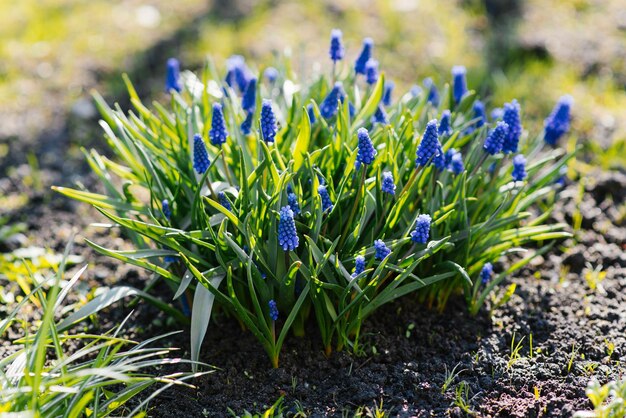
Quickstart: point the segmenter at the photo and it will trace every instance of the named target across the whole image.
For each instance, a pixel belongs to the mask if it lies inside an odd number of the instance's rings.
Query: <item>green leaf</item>
[[[294,163],[293,167],[293,171],[298,172],[304,163],[306,153],[308,152],[311,135],[311,125],[308,114],[307,110],[303,106],[303,115],[301,119],[300,125],[300,129],[296,140],[295,147],[293,154]]]

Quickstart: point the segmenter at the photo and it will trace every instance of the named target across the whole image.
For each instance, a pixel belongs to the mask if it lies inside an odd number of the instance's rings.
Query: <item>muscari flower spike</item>
[[[165,91],[168,92],[174,90],[177,92],[181,92],[182,88],[182,84],[180,78],[180,66],[179,61],[175,58],[170,58],[167,62],[167,66],[165,86]]]
[[[467,91],[466,72],[466,68],[463,66],[455,66],[452,68],[453,82],[453,94],[455,103],[459,103]]]
[[[326,186],[322,184],[318,186],[318,194],[320,195],[322,203],[322,209],[324,213],[328,210],[332,209],[333,205],[332,201],[330,197]]]
[[[216,146],[220,146],[225,143],[227,138],[229,134],[226,128],[226,124],[223,112],[222,105],[218,103],[214,103],[213,106],[212,121],[212,125],[209,134],[210,139],[212,144]]]
[[[353,104],[352,102],[348,102],[348,106],[349,116],[352,120],[356,114],[356,109]]]
[[[274,83],[278,77],[279,73],[277,69],[273,67],[267,67],[264,72],[264,76],[270,83]]]
[[[371,119],[372,123],[374,124],[378,123],[381,124],[386,125],[389,123],[387,115],[384,108],[380,105],[379,104],[374,114]]]
[[[241,132],[245,135],[249,135],[251,132],[252,125],[253,119],[253,112],[248,112],[245,119],[240,126]]]
[[[170,202],[166,199],[163,199],[162,202],[162,211],[167,220],[170,220],[172,215],[171,209],[169,203]]]
[[[379,75],[378,72],[378,68],[379,64],[377,60],[373,59],[371,59],[367,61],[365,68],[366,82],[371,85],[375,84],[378,80]]]
[[[421,244],[426,244],[428,241],[430,233],[431,221],[431,217],[426,214],[422,214],[417,217],[416,222],[415,230],[411,232],[411,239],[414,243]]]
[[[462,173],[465,170],[464,165],[461,153],[457,152],[451,158],[450,163],[448,166],[449,170],[453,172],[453,173],[457,175]]]
[[[410,90],[410,94],[413,98],[417,97],[422,94],[422,89],[421,87],[417,85],[413,85]]]
[[[520,114],[520,106],[516,99],[511,102],[504,105],[504,110],[502,119],[509,127],[507,135],[504,140],[502,150],[505,154],[513,153],[517,152],[520,137],[522,132],[522,128]]]
[[[495,121],[502,118],[504,112],[502,108],[495,108],[491,111],[490,115],[491,119]]]
[[[279,313],[276,302],[273,299],[268,302],[269,310],[269,315],[272,321],[277,321],[279,316]]]
[[[264,99],[262,103],[261,116],[261,129],[263,140],[267,143],[274,142],[277,131],[277,125],[276,118],[274,112],[272,108],[272,104],[271,100]]]
[[[310,103],[307,107],[307,113],[311,124],[313,124],[316,122],[316,118],[313,105],[311,104]]]
[[[228,210],[231,211],[232,207],[225,194],[223,191],[219,191],[221,192],[218,192],[218,200],[220,204]]]
[[[450,148],[445,154],[445,165],[448,166],[450,165],[452,157],[459,152],[456,149],[452,148]]]
[[[433,118],[427,125],[424,134],[416,152],[417,157],[416,162],[416,166],[425,166],[430,163],[434,164],[436,168],[441,169],[445,168],[445,159],[441,145],[438,138],[437,127],[437,120]]]
[[[392,103],[392,95],[395,85],[396,84],[392,81],[386,81],[384,87],[384,92],[383,96],[382,101],[385,106],[390,106]]]
[[[512,176],[514,181],[523,181],[527,176],[526,169],[525,171],[526,160],[524,156],[518,153],[513,159],[513,167]]]
[[[334,29],[331,31],[331,35],[330,48],[329,53],[331,60],[335,62],[343,59],[345,54],[345,50],[342,41],[342,31],[338,29]]]
[[[253,77],[250,80],[247,85],[244,93],[242,99],[242,109],[247,112],[253,112],[256,106],[256,93],[257,79]]]
[[[289,206],[283,206],[280,211],[280,217],[278,227],[278,240],[279,244],[283,249],[285,251],[295,250],[299,244],[294,218],[294,213]]]
[[[288,191],[287,200],[288,200],[288,204],[292,211],[293,211],[294,215],[298,215],[301,212],[296,194],[290,191]]]
[[[361,255],[358,255],[355,259],[355,267],[354,271],[351,276],[355,277],[362,273],[365,269],[365,257]]]
[[[484,103],[479,100],[476,100],[473,106],[474,118],[479,120],[475,123],[475,127],[483,127],[487,120],[486,115],[485,107]]]
[[[382,192],[387,193],[391,195],[395,195],[396,186],[394,182],[393,174],[388,171],[386,171],[382,173],[382,181],[381,188]]]
[[[550,145],[554,146],[563,135],[569,131],[571,114],[570,115],[573,98],[568,95],[561,97],[550,115],[544,122],[544,141]]]
[[[210,166],[210,162],[205,144],[200,134],[194,134],[193,160],[193,167],[198,174],[202,175],[207,171]]]
[[[480,274],[481,281],[483,284],[487,284],[490,280],[493,274],[493,265],[488,262],[483,265]]]
[[[379,239],[378,239],[374,242],[375,254],[375,258],[379,260],[384,260],[391,253],[391,249],[389,249],[383,241]]]
[[[441,135],[445,135],[447,136],[452,134],[453,130],[451,126],[451,114],[450,110],[444,110],[442,113],[440,123],[439,121],[438,134]]]
[[[320,106],[320,115],[326,119],[329,119],[337,113],[339,101],[343,102],[345,95],[343,88],[342,82],[336,82],[332,89],[326,97],[322,102]]]
[[[437,88],[435,84],[431,78],[426,78],[422,81],[424,86],[428,91],[427,103],[431,103],[435,107],[439,106],[440,100],[439,93]]]
[[[367,129],[362,127],[357,130],[358,144],[357,161],[362,164],[372,164],[377,154],[377,152],[373,145]]]
[[[355,63],[354,67],[356,74],[365,74],[365,70],[366,64],[370,59],[372,55],[372,50],[374,44],[372,38],[365,38],[363,41],[363,48]]]
[[[502,150],[504,140],[508,134],[508,126],[504,121],[499,121],[496,126],[489,134],[485,140],[483,148],[488,154],[494,155]]]
[[[226,62],[228,71],[226,77],[226,83],[232,88],[237,87],[240,92],[244,92],[247,85],[250,77],[249,70],[246,65],[244,58],[240,55],[234,55],[229,57]]]

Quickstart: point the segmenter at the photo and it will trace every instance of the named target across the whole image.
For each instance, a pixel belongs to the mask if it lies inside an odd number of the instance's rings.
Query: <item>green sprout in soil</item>
[[[125,232],[138,249],[122,252],[88,243],[99,252],[156,273],[171,285],[176,298],[183,297],[185,310],[191,305],[191,354],[195,361],[214,309],[227,312],[257,338],[276,368],[287,335],[304,336],[307,321],[315,321],[326,353],[346,348],[357,351],[363,322],[384,305],[404,296],[416,298],[427,306],[443,310],[452,295],[461,295],[474,316],[506,278],[549,249],[552,241],[569,236],[563,224],[549,223],[549,215],[560,189],[560,171],[572,157],[557,145],[569,128],[571,98],[563,97],[546,121],[544,132],[523,131],[521,105],[513,100],[492,116],[466,82],[464,67],[454,66],[451,83],[437,87],[432,80],[405,93],[396,93],[375,59],[373,41],[368,38],[353,64],[347,62],[339,31],[334,32],[330,53],[332,61],[322,73],[301,81],[287,59],[272,67],[250,68],[241,56],[230,57],[223,72],[209,61],[200,75],[179,71],[177,60],[169,60],[166,86],[170,103],[155,102],[151,108],[142,102],[129,79],[125,78],[133,109],[126,113],[118,106],[111,108],[95,93],[105,135],[114,159],[85,149],[86,159],[102,183],[106,194],[56,187],[61,194],[91,204]],[[507,301],[514,288],[509,287],[500,303]],[[541,214],[534,217],[530,209],[541,206]]]

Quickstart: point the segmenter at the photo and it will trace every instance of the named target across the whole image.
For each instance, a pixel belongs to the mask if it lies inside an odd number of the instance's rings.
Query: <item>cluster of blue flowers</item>
[[[329,194],[326,186],[322,184],[318,186],[318,193],[320,196],[322,204],[322,211],[325,212],[332,209],[333,205],[332,201]]]
[[[279,316],[279,312],[275,300],[274,301],[273,299],[268,302],[270,319],[273,321],[277,321]]]
[[[416,222],[415,230],[411,232],[411,240],[418,244],[423,244],[427,243],[430,235],[431,221],[431,217],[426,214],[422,214],[417,217]]]
[[[226,195],[223,191],[219,191],[221,192],[218,192],[218,200],[220,204],[228,210],[231,211],[232,209],[232,207]]]
[[[274,143],[277,132],[277,124],[276,117],[272,108],[272,102],[268,99],[264,99],[262,103],[261,114],[261,131],[263,140],[267,143]]]
[[[332,117],[337,113],[338,107],[339,102],[343,102],[345,98],[345,93],[341,82],[336,82],[332,89],[320,105],[320,113],[323,118],[328,119]]]
[[[437,120],[433,118],[427,125],[421,141],[416,152],[417,157],[416,160],[416,164],[418,167],[425,166],[429,164],[434,164],[437,169],[443,169],[445,166],[445,158],[443,154],[443,150],[439,140],[437,124]]]
[[[366,261],[364,256],[360,255],[358,255],[355,259],[355,269],[353,273],[352,272],[352,277],[355,277],[362,273],[365,269]]]
[[[396,185],[395,185],[393,176],[391,172],[387,171],[386,171],[382,173],[382,181],[381,188],[382,192],[387,193],[391,195],[395,195]]]
[[[201,135],[195,133],[194,137],[193,156],[193,167],[196,172],[201,175],[207,171],[210,166],[210,162],[207,151],[206,146],[203,140]]]
[[[284,206],[280,211],[280,215],[278,227],[278,240],[279,244],[283,249],[285,251],[291,251],[296,249],[299,244],[294,218],[294,213],[289,206]]]
[[[166,219],[169,220],[171,219],[172,214],[168,199],[163,199],[162,202],[162,211]]]
[[[366,128],[359,128],[357,132],[358,142],[357,163],[367,165],[372,164],[377,154],[377,152],[374,147],[371,139],[368,132]]]
[[[374,242],[375,254],[375,258],[378,260],[383,260],[388,256],[391,254],[391,249],[389,249],[383,241],[379,239],[378,239]]]
[[[182,83],[180,79],[180,65],[178,60],[174,58],[170,58],[167,62],[166,78],[165,87],[166,92],[173,90],[177,92],[181,92],[182,88]]]
[[[220,146],[225,143],[229,134],[227,130],[221,103],[213,104],[212,125],[209,134],[210,139],[212,144],[216,146]]]
[[[570,121],[571,116],[570,115],[571,107],[573,103],[573,98],[570,96],[562,96],[559,100],[549,117],[545,119],[544,126],[544,138],[545,142],[552,146],[556,145],[558,141],[563,135],[569,131]]]

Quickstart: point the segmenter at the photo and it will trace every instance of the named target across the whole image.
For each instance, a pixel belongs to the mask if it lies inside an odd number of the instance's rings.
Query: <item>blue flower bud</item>
[[[313,105],[311,104],[310,103],[307,107],[307,112],[311,125],[312,125],[316,122],[316,118]]]
[[[273,299],[268,302],[269,310],[269,315],[272,321],[277,321],[279,316],[279,313],[276,302]]]
[[[377,154],[369,135],[367,129],[362,127],[358,129],[357,134],[358,139],[358,143],[357,162],[364,164],[372,164]]]
[[[225,194],[223,191],[219,191],[221,192],[218,192],[218,200],[220,204],[228,210],[231,211],[232,207]]]
[[[166,92],[173,90],[180,92],[182,89],[182,84],[180,78],[180,66],[179,61],[175,58],[170,58],[167,62],[167,66],[165,88]]]
[[[277,69],[273,67],[267,67],[264,72],[264,76],[270,83],[274,83],[277,79],[279,75],[279,73]]]
[[[383,96],[382,101],[385,106],[390,106],[392,103],[392,95],[395,85],[396,84],[392,81],[386,81],[384,87],[384,92]]]
[[[514,181],[523,181],[527,176],[526,169],[525,171],[526,160],[524,156],[518,153],[513,159],[513,166],[512,177]]]
[[[438,107],[440,102],[440,98],[438,90],[436,86],[431,78],[426,78],[422,81],[424,86],[428,92],[427,102],[432,104],[434,107]]]
[[[484,103],[479,100],[476,100],[473,105],[474,119],[479,119],[475,123],[475,127],[483,127],[487,120],[486,115],[485,107]]]
[[[252,125],[253,119],[253,113],[251,112],[247,114],[245,119],[242,123],[240,127],[241,131],[244,135],[249,135],[251,132]]]
[[[237,87],[241,93],[244,91],[249,81],[250,75],[249,70],[246,65],[243,57],[239,55],[234,55],[227,59],[227,68],[226,83],[232,88]]]
[[[277,131],[277,125],[276,118],[274,112],[272,108],[272,104],[271,100],[264,99],[262,103],[261,116],[261,129],[263,140],[267,143],[274,142]]]
[[[355,259],[355,267],[354,271],[351,276],[355,277],[362,273],[365,269],[365,257],[361,255],[358,255]]]
[[[288,191],[287,200],[288,198],[288,204],[291,209],[295,215],[297,215],[301,212],[296,194],[290,191]]]
[[[325,212],[332,209],[333,205],[326,186],[322,184],[318,186],[318,194],[320,195],[322,203],[322,208],[323,212]]]
[[[356,109],[351,101],[350,103],[349,101],[348,106],[349,116],[352,120],[356,114]],[[343,100],[342,101],[343,103]]]
[[[378,123],[381,124],[386,125],[389,123],[387,115],[383,107],[379,104],[374,114],[371,119],[372,123],[374,124]]]
[[[570,117],[571,107],[573,103],[573,99],[570,95],[561,97],[549,117],[544,120],[544,139],[547,144],[554,146],[563,135],[569,131],[570,123]]]
[[[481,281],[483,284],[487,284],[490,280],[493,274],[493,268],[492,264],[488,262],[484,264],[481,270],[480,275]]]
[[[463,164],[462,154],[457,152],[451,158],[450,163],[448,167],[450,171],[457,175],[462,173],[464,170],[464,162]]]
[[[345,50],[342,41],[342,34],[341,30],[337,29],[333,29],[331,32],[331,37],[329,54],[332,61],[337,61],[342,60],[345,54]]]
[[[510,104],[508,103],[504,105],[504,111],[502,120],[509,126],[508,135],[505,137],[502,150],[505,154],[517,152],[519,142],[522,132],[522,128],[520,114],[520,106],[516,100],[513,100]]]
[[[363,48],[360,54],[355,63],[354,67],[356,74],[365,74],[365,70],[366,64],[370,59],[372,55],[373,44],[373,40],[370,38],[365,38],[363,42]]]
[[[170,202],[166,199],[163,199],[162,202],[162,211],[167,220],[170,220],[172,215],[171,209],[169,203]]]
[[[378,239],[374,242],[375,254],[375,258],[379,260],[384,260],[391,253],[391,249],[389,249],[383,241],[379,239]]]
[[[491,112],[490,117],[491,115],[491,119],[495,121],[502,118],[504,113],[503,109],[501,108],[494,108]]]
[[[256,106],[256,94],[257,78],[251,78],[246,87],[242,100],[242,110],[249,112],[253,112]]]
[[[338,108],[338,103],[343,101],[345,97],[345,93],[341,82],[336,82],[333,88],[326,97],[323,101],[320,106],[320,115],[326,119],[332,118],[337,112]]]
[[[391,172],[387,171],[386,171],[382,173],[382,181],[381,188],[382,192],[387,193],[391,195],[395,195],[396,185],[395,185],[393,176]]]
[[[285,251],[295,250],[299,244],[294,218],[294,214],[289,206],[284,206],[280,211],[280,217],[278,227],[278,240],[279,244],[283,249]]]
[[[467,93],[466,70],[465,66],[455,66],[452,68],[453,82],[453,94],[455,103],[459,103],[464,95]]]
[[[215,103],[213,106],[212,122],[212,126],[210,130],[209,135],[212,144],[216,146],[220,146],[225,143],[227,138],[229,134],[226,128],[226,124],[221,104]]]
[[[431,217],[426,214],[422,214],[417,217],[416,223],[415,230],[411,232],[411,240],[416,243],[421,244],[426,244],[428,241],[430,233],[431,221]]]
[[[194,137],[193,160],[193,167],[198,174],[204,174],[210,166],[210,162],[206,148],[205,144],[200,134],[195,134]]]
[[[420,96],[422,93],[422,89],[421,87],[417,85],[413,85],[410,90],[410,95],[414,98]]]
[[[427,125],[423,136],[416,153],[417,157],[416,162],[416,166],[425,166],[428,164],[434,164],[439,169],[443,169],[445,166],[445,159],[441,145],[438,138],[437,127],[437,120],[433,118]]]
[[[374,59],[371,59],[367,61],[365,68],[366,82],[371,85],[375,84],[378,80],[379,75],[378,72],[378,65],[379,65],[378,61]]]
[[[483,148],[489,154],[493,155],[501,151],[505,138],[508,134],[508,126],[504,121],[499,121],[496,126],[488,135],[485,141]]]
[[[438,129],[438,133],[440,136],[444,135],[448,136],[453,134],[453,130],[451,126],[451,114],[450,110],[443,110],[442,114]]]

